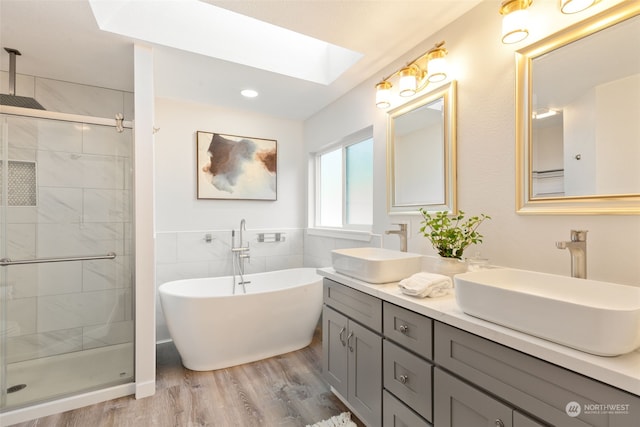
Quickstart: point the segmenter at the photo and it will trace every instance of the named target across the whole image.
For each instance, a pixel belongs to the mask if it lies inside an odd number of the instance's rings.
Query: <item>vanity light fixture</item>
[[[443,41],[438,43],[430,50],[412,61],[404,67],[384,78],[381,82],[376,85],[376,107],[383,109],[391,107],[391,90],[394,86],[389,80],[398,76],[398,85],[399,95],[403,97],[410,97],[423,90],[430,83],[442,81],[447,77],[447,69],[446,60],[447,50],[443,47],[446,42]]]
[[[571,14],[583,11],[592,6],[599,1],[597,0],[560,0],[560,9],[562,13],[567,14]]]
[[[519,42],[525,39],[529,35],[528,24],[528,7],[532,4],[532,0],[503,0],[499,12],[503,16],[502,25],[502,42],[505,44],[510,44]]]

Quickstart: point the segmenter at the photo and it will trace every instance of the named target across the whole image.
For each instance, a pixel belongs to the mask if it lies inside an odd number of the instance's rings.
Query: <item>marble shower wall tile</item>
[[[54,120],[39,120],[37,125],[38,129],[38,150],[71,152],[76,153],[82,152],[82,142],[83,134],[81,125],[72,123]]]
[[[36,254],[36,229],[35,224],[7,224],[6,228],[7,236],[3,236],[6,241],[6,255],[12,259],[27,259],[34,258]]]
[[[82,144],[82,152],[88,154],[93,154],[111,156],[117,156],[130,158],[132,156],[133,146],[132,129],[125,129],[122,133],[117,134],[113,126],[103,126],[91,124],[85,124],[84,128]]]
[[[31,298],[19,298],[6,301],[6,322],[13,327],[11,327],[10,335],[13,336],[28,335],[37,332],[36,316],[37,304],[37,299],[33,297]]]
[[[51,187],[71,187],[113,189],[123,189],[125,181],[125,159],[118,157],[93,155],[63,152],[55,152],[38,150],[38,165],[39,183]]]
[[[22,96],[30,97],[34,97],[35,93],[35,78],[36,77],[22,74],[16,74],[16,94]],[[9,73],[6,71],[0,71],[0,92],[5,93],[9,93]]]
[[[65,224],[74,223],[78,223],[82,220],[83,206],[83,190],[78,188],[54,187],[48,187],[40,186],[38,198],[37,219],[37,223],[61,223]]]
[[[124,251],[123,230],[123,223],[85,223],[81,224],[37,224],[38,240],[38,257],[73,256],[102,255],[112,251],[122,255]]]
[[[43,296],[65,294],[76,293],[82,291],[82,262],[65,262],[63,263],[46,263],[34,265],[38,275],[38,296]]]
[[[131,195],[129,190],[93,189],[83,189],[83,200],[82,207],[83,215],[82,217],[84,222],[129,222],[131,219],[130,215],[131,207]]]
[[[41,78],[35,78],[35,98],[48,110],[89,116],[113,118],[118,113],[124,113],[124,92],[115,90],[60,81]]]
[[[84,327],[82,336],[83,340],[82,348],[85,349],[95,348],[123,343],[132,342],[134,338],[133,334],[134,328],[133,321],[130,320],[95,326]]]
[[[6,286],[6,295],[8,300],[32,297],[37,296],[38,286],[38,270],[31,265],[15,265],[6,270],[6,278],[5,282]]]
[[[75,328],[73,329],[61,330],[44,333],[40,333],[20,336],[7,339],[7,363],[11,363],[78,351],[82,350],[82,328]]]
[[[102,260],[82,261],[82,290],[87,291],[103,290],[119,288],[132,289],[133,280],[131,264],[132,264],[132,255],[121,255],[112,260],[106,259]]]
[[[125,320],[127,296],[128,291],[122,290],[105,290],[107,291],[86,292],[70,294],[38,297],[37,318],[37,332],[44,332],[111,323]]]

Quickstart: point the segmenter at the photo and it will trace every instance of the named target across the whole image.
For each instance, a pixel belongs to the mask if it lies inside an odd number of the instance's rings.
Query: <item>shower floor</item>
[[[110,385],[114,385],[132,381],[134,360],[133,349],[133,343],[126,343],[111,346],[9,364],[7,368],[7,379],[6,384],[8,389],[24,384],[26,387],[6,395],[7,399],[6,403],[8,409],[23,406],[38,401],[42,401]]]

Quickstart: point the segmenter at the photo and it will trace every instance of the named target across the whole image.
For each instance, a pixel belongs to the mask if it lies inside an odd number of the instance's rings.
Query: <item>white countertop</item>
[[[458,307],[454,293],[443,297],[420,299],[405,295],[400,290],[397,282],[382,284],[372,284],[337,273],[333,268],[317,269],[318,274],[360,291],[455,327],[546,361],[640,396],[640,348],[627,354],[614,357],[596,356],[513,330],[466,314]]]

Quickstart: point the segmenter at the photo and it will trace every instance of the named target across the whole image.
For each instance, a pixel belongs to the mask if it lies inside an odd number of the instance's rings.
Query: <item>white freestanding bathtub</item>
[[[259,360],[299,349],[310,344],[322,309],[322,278],[316,274],[316,268],[297,268],[292,269],[244,275],[244,279],[252,282],[246,285],[247,294],[242,293],[242,286],[236,285],[236,295],[232,295],[233,281],[232,276],[181,280],[164,283],[159,288],[160,298],[168,329],[186,368],[198,371],[214,370]]]

